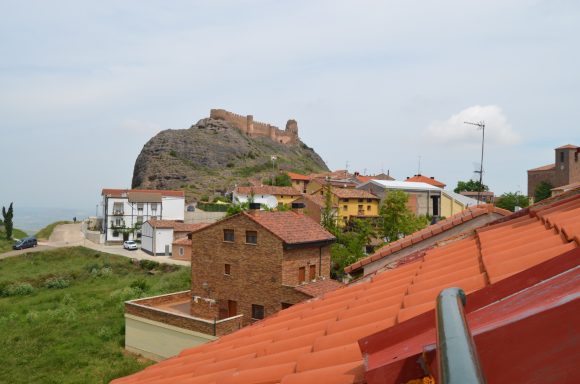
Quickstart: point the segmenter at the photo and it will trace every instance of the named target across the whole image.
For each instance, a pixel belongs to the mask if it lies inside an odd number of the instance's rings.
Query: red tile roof
[[[512,212],[490,205],[482,205],[475,207],[471,207],[448,218],[440,221],[437,224],[431,225],[422,230],[388,244],[380,248],[373,254],[365,258],[361,259],[345,268],[345,272],[350,273],[363,267],[373,262],[380,260],[389,256],[393,253],[421,242],[421,241],[431,237],[450,230],[466,222],[483,215],[492,212],[505,216],[511,215]]]
[[[147,222],[151,224],[154,228],[173,228],[177,232],[191,232],[196,231],[208,225],[204,223],[192,224],[188,224],[180,222],[169,220],[148,220]]]
[[[102,190],[101,195],[109,195],[113,197],[120,197],[124,194],[129,192],[142,193],[159,193],[163,196],[183,197],[185,196],[184,191],[172,190],[158,190],[136,189],[110,189],[106,188]]]
[[[428,177],[418,174],[420,175],[415,175],[412,177],[408,178],[403,181],[410,182],[421,182],[425,183],[441,188],[445,188],[446,184],[443,183],[433,178]]]
[[[344,284],[335,280],[331,279],[326,279],[322,280],[319,280],[315,282],[302,285],[295,287],[295,290],[299,291],[312,297],[318,297],[335,290],[344,286]]]
[[[468,294],[505,280],[507,286],[511,276],[578,248],[580,237],[580,194],[565,201],[558,202],[521,215],[514,214],[503,222],[478,230],[475,236],[427,251],[421,258],[392,270],[379,273],[366,281],[333,291],[320,298],[298,304],[211,343],[185,350],[175,357],[149,367],[133,375],[113,381],[115,384],[142,383],[282,383],[359,383],[365,381],[363,359],[358,343],[360,339],[392,327],[433,309],[436,295],[446,287],[460,287]]]
[[[346,188],[331,188],[331,192],[339,198],[361,198],[368,199],[379,200],[379,198],[371,193],[367,191],[363,190]]]
[[[528,172],[533,171],[546,171],[555,169],[555,164],[550,164],[543,166],[528,170]]]
[[[309,181],[310,179],[310,177],[305,175],[300,174],[291,172],[287,172],[287,174],[290,178],[292,180],[298,180]]]
[[[331,241],[336,240],[334,236],[309,217],[303,214],[292,211],[276,211],[272,212],[264,211],[255,211],[251,212],[242,212],[246,216],[268,230],[287,244],[297,244],[324,241]]]
[[[173,240],[173,244],[177,245],[181,245],[190,246],[192,245],[192,240],[186,237],[185,238],[181,238],[174,241]]]
[[[248,195],[252,194],[259,195],[280,195],[299,196],[302,194],[292,187],[270,186],[255,186],[251,187],[236,187],[236,193],[243,195]]]
[[[555,149],[576,149],[580,148],[580,147],[570,144],[569,144],[562,146]]]

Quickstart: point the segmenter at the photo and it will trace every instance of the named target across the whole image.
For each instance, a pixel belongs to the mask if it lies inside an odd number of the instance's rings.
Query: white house
[[[144,223],[141,230],[141,249],[145,252],[154,256],[161,255],[171,256],[173,252],[172,245],[175,240],[186,239],[188,234],[207,225],[208,224],[185,224],[180,222],[167,220],[155,220],[151,219]]]
[[[121,242],[125,240],[139,240],[142,234],[140,226],[149,219],[160,220],[175,220],[184,221],[185,200],[184,191],[166,190],[139,190],[117,189],[102,189],[102,232],[106,243]]]
[[[282,204],[290,205],[291,203],[302,195],[299,191],[292,187],[272,186],[252,186],[250,187],[236,187],[233,192],[232,197],[233,204],[242,204],[250,201],[264,205],[271,209],[275,208]]]

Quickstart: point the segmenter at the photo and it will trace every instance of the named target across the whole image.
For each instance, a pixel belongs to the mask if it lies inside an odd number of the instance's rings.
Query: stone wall
[[[188,291],[171,294],[125,302],[125,313],[142,318],[209,335],[220,336],[230,333],[242,327],[243,316],[238,316],[217,320],[213,317],[206,318],[204,317],[190,316],[165,310],[157,306],[190,298],[191,292]]]
[[[277,127],[267,123],[259,122],[254,120],[252,115],[245,116],[237,114],[221,109],[210,109],[210,118],[225,121],[233,125],[241,131],[246,134],[253,137],[267,137],[275,141],[285,144],[296,144],[298,141],[298,128],[296,120],[288,120],[285,130],[282,130]]]

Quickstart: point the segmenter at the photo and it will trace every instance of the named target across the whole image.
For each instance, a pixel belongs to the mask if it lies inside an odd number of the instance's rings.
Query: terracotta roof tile
[[[371,193],[367,191],[363,190],[347,188],[334,188],[334,186],[331,190],[333,194],[339,198],[359,198],[368,199],[379,200],[379,198]]]
[[[179,355],[126,378],[116,379],[113,383],[206,382],[226,383],[230,382],[331,383],[353,383],[364,382],[364,368],[360,351],[355,344],[360,339],[403,322],[410,323],[412,318],[433,310],[435,297],[444,287],[459,286],[469,294],[506,279],[515,279],[541,263],[549,263],[556,257],[578,248],[577,238],[580,231],[580,217],[571,204],[554,205],[536,211],[510,217],[506,222],[492,225],[485,231],[479,231],[472,237],[425,251],[420,258],[396,268],[384,271],[366,279],[281,311],[255,324],[223,337],[214,342],[184,351]],[[580,200],[579,194],[573,200]]]
[[[190,246],[192,245],[192,240],[188,238],[181,238],[174,241],[173,240],[173,244],[177,245],[181,245]]]
[[[299,180],[308,181],[310,180],[310,176],[300,174],[291,172],[287,172],[287,174],[290,178],[292,180]]]
[[[528,172],[539,171],[547,171],[555,169],[555,164],[549,164],[547,165],[546,165],[531,169],[528,170]]]
[[[172,190],[158,190],[136,189],[119,189],[103,188],[101,195],[109,195],[115,197],[120,197],[124,194],[131,192],[138,193],[159,193],[163,196],[184,197],[185,195],[184,191]]]
[[[313,220],[307,216],[303,214],[291,211],[278,211],[274,212],[260,211],[246,212],[242,213],[274,234],[287,244],[294,244],[307,243],[321,241],[334,241],[335,237]]]
[[[428,177],[421,175],[413,175],[415,176],[406,179],[405,182],[421,182],[425,183],[441,188],[445,188],[446,184],[434,179],[435,178]]]
[[[237,187],[235,191],[237,194],[244,195],[251,195],[252,193],[256,195],[277,195],[300,196],[301,194],[299,191],[292,187],[272,186],[254,186],[250,187]]]
[[[193,232],[203,228],[209,224],[205,224],[207,223],[190,224],[169,220],[148,220],[147,222],[151,224],[154,228],[173,228],[177,232]]]
[[[512,212],[495,207],[492,205],[482,205],[469,208],[422,230],[414,233],[399,240],[386,245],[376,251],[374,254],[360,260],[346,267],[345,272],[350,273],[359,269],[364,266],[388,256],[393,253],[412,245],[421,243],[424,240],[439,234],[487,213],[491,211],[504,216],[511,215]]]

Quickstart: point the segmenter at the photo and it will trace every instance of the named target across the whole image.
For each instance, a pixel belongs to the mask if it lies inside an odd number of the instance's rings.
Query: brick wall
[[[305,294],[289,293],[288,287],[284,287],[282,267],[285,259],[282,241],[244,215],[237,215],[192,234],[192,294],[213,299],[221,306],[227,308],[227,300],[236,301],[238,314],[243,314],[244,326],[252,322],[252,304],[263,305],[266,317],[280,311],[282,303],[295,304],[308,298]],[[284,268],[295,269],[295,273],[288,273],[287,276],[298,277],[297,263],[318,262],[318,247],[289,252],[290,258]],[[245,244],[245,230],[257,231],[258,236],[257,245]],[[323,255],[326,259],[323,265],[324,276],[329,277],[330,261],[328,247],[324,247]],[[223,229],[234,229],[235,242],[223,242]],[[230,264],[230,274],[226,276],[224,265]]]
[[[303,248],[284,251],[284,258],[282,266],[282,284],[290,286],[295,286],[300,284],[299,279],[299,267],[305,267],[305,271],[306,281],[309,281],[309,265],[316,265],[316,277],[322,276],[326,278],[330,278],[330,255],[329,246],[324,246],[326,247]],[[322,250],[322,257],[320,257],[320,253]]]
[[[553,185],[556,183],[555,178],[554,170],[549,170],[547,171],[528,171],[528,196],[530,197],[534,196],[535,189],[539,183],[543,182],[547,182]]]
[[[172,259],[189,261],[191,257],[191,246],[178,244],[173,244],[172,253],[171,257]],[[180,248],[183,248],[183,256],[180,255]]]

